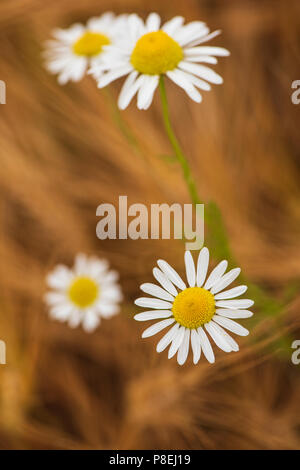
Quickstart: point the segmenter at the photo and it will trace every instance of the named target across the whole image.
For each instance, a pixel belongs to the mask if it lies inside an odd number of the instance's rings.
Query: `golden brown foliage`
[[[151,279],[151,270],[157,259],[163,257],[182,271],[183,251],[180,241],[101,241],[96,238],[96,207],[103,202],[117,203],[118,195],[128,195],[129,203],[190,202],[178,168],[157,157],[170,151],[161,126],[160,106],[158,98],[148,113],[138,111],[134,105],[122,114],[133,132],[143,141],[143,157],[133,151],[113,123],[108,102],[91,78],[62,87],[44,70],[41,58],[42,42],[48,38],[54,26],[64,27],[105,11],[149,13],[149,9],[159,12],[165,19],[180,13],[190,20],[202,18],[214,29],[222,28],[223,35],[213,42],[231,49],[231,58],[220,61],[217,68],[224,77],[224,85],[206,94],[201,105],[190,102],[178,88],[168,83],[172,117],[195,174],[200,194],[205,201],[216,200],[222,209],[235,255],[247,276],[268,289],[274,297],[281,298],[288,282],[300,276],[299,211],[299,107],[291,104],[291,82],[299,78],[300,6],[298,1],[248,0],[175,0],[169,1],[109,0],[70,1],[12,0],[0,4],[1,78],[7,85],[7,104],[0,107],[1,164],[0,169],[1,210],[0,281],[0,337],[7,343],[7,365],[0,365],[0,448],[96,448],[275,449],[300,447],[299,366],[292,365],[290,343],[278,342],[283,332],[299,339],[299,297],[290,302],[276,321],[257,311],[250,338],[241,341],[241,351],[234,355],[218,354],[216,364],[212,367],[203,360],[195,368],[190,361],[183,368],[154,351],[157,338],[140,340],[142,325],[132,320],[139,284]],[[74,255],[80,251],[105,257],[119,273],[126,298],[121,315],[103,323],[95,333],[87,335],[80,328],[74,331],[49,319],[42,298],[45,291],[45,274],[58,262],[72,263]],[[118,84],[112,90],[115,96],[119,88]]]

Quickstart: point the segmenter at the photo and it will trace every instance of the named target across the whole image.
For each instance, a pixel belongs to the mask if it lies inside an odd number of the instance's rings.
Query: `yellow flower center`
[[[184,327],[191,329],[195,329],[210,321],[215,312],[215,302],[213,294],[212,294],[204,288],[196,287],[186,289],[177,295],[174,301],[172,309],[175,320]]]
[[[175,69],[178,64],[183,58],[183,51],[179,44],[167,34],[160,30],[161,31],[151,32],[143,35],[137,42],[131,56],[131,63],[136,70],[143,74],[152,75],[159,75]]]
[[[84,308],[92,305],[98,296],[99,292],[99,288],[95,281],[87,277],[77,277],[72,283],[69,288],[68,293],[70,299],[76,306],[80,308]]]
[[[110,44],[110,39],[106,35],[89,31],[86,31],[73,45],[73,52],[77,55],[82,56],[86,56],[90,57],[98,55],[102,50],[103,46]]]

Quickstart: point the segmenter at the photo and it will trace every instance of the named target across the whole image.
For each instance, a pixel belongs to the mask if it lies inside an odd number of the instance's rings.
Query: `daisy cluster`
[[[152,336],[172,325],[157,344],[156,351],[161,353],[169,346],[168,359],[177,354],[177,360],[180,365],[184,364],[188,356],[190,343],[193,355],[193,362],[197,364],[202,353],[211,364],[215,361],[215,356],[211,345],[211,341],[225,352],[238,351],[239,347],[236,341],[226,330],[237,335],[246,336],[250,332],[234,320],[249,318],[254,314],[248,310],[254,303],[251,299],[236,299],[247,291],[246,284],[226,289],[240,274],[240,268],[234,268],[226,273],[228,262],[223,259],[207,277],[209,262],[209,251],[205,247],[200,251],[196,266],[190,251],[185,252],[186,283],[174,269],[164,260],[157,260],[158,267],[153,268],[153,274],[158,284],[144,283],[140,287],[143,292],[151,296],[138,298],[135,302],[138,306],[150,309],[135,315],[135,320],[140,321],[159,320],[147,328],[142,335],[143,339]],[[47,283],[50,289],[45,298],[51,318],[67,323],[73,328],[81,325],[89,333],[99,326],[102,317],[108,319],[119,313],[122,294],[118,281],[118,274],[110,269],[107,261],[78,254],[72,269],[59,264],[47,277]]]
[[[45,54],[47,69],[58,76],[59,84],[81,80],[87,72],[95,78],[100,89],[119,78],[126,77],[119,96],[118,105],[120,109],[125,109],[136,95],[138,109],[148,109],[159,83],[164,90],[163,78],[167,77],[185,91],[188,96],[197,103],[203,99],[199,90],[209,91],[212,84],[222,84],[222,77],[205,64],[213,65],[217,63],[217,57],[228,56],[229,52],[225,48],[203,45],[218,35],[220,31],[211,32],[205,23],[196,20],[185,25],[184,17],[178,16],[163,24],[157,13],[151,13],[144,22],[137,14],[115,16],[110,12],[99,17],[89,19],[85,25],[76,24],[67,29],[56,29],[53,33],[54,39],[48,42]],[[234,320],[252,317],[252,312],[248,310],[253,304],[253,300],[237,298],[247,292],[246,284],[226,289],[240,275],[240,267],[226,271],[229,263],[224,259],[207,276],[209,264],[209,251],[205,247],[200,251],[196,265],[190,252],[185,251],[186,283],[166,261],[159,259],[152,273],[158,284],[145,283],[139,288],[150,297],[142,297],[135,300],[136,305],[149,309],[134,316],[137,321],[156,321],[143,332],[142,338],[150,337],[170,327],[159,340],[156,349],[159,353],[168,348],[168,359],[176,355],[180,366],[186,362],[191,346],[193,361],[197,365],[202,353],[211,364],[216,360],[211,342],[227,353],[240,350],[238,344],[228,332],[245,337],[249,331]],[[122,294],[118,279],[118,274],[110,269],[107,261],[78,254],[72,269],[62,265],[57,266],[47,277],[47,284],[50,289],[45,298],[51,318],[66,322],[72,327],[82,326],[88,333],[96,329],[102,318],[110,318],[119,313]]]
[[[64,85],[68,80],[77,81],[81,80],[87,71],[96,79],[99,88],[103,88],[115,80],[126,76],[118,101],[119,109],[125,109],[137,94],[137,105],[139,109],[147,109],[151,105],[155,91],[159,84],[160,77],[166,76],[185,91],[190,98],[196,102],[201,102],[202,98],[200,90],[209,91],[212,84],[222,84],[222,77],[205,64],[213,65],[217,63],[217,57],[230,55],[226,48],[203,45],[221,33],[218,31],[211,32],[205,23],[200,21],[195,21],[185,24],[183,17],[178,16],[162,24],[160,16],[156,13],[150,13],[145,22],[136,14],[115,16],[111,13],[107,13],[97,18],[91,18],[86,25],[76,24],[65,30],[58,29],[53,32],[54,40],[48,41],[45,53],[47,67],[50,72],[58,75],[59,82]]]

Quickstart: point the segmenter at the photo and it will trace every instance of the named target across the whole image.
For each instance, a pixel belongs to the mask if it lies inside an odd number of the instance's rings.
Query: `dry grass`
[[[119,195],[128,195],[129,203],[189,202],[179,168],[167,164],[157,155],[170,151],[162,130],[159,101],[145,114],[132,106],[122,115],[143,142],[144,158],[135,154],[115,127],[104,94],[99,92],[91,79],[61,87],[43,69],[40,57],[42,41],[48,38],[53,27],[67,25],[109,9],[118,12],[136,11],[144,15],[151,7],[165,18],[182,13],[188,20],[201,18],[214,28],[222,27],[224,35],[216,42],[232,50],[230,59],[219,61],[218,70],[225,78],[225,84],[206,95],[202,105],[192,104],[176,86],[168,85],[174,122],[194,171],[201,196],[206,200],[216,199],[222,209],[235,255],[249,278],[267,288],[275,297],[280,298],[288,282],[300,276],[299,211],[299,107],[290,104],[291,82],[299,78],[299,2],[260,0],[159,1],[117,0],[91,0],[74,5],[74,1],[12,0],[0,4],[1,78],[7,82],[7,105],[1,107],[0,133],[1,139],[0,189],[1,193],[0,336],[7,344],[8,365],[0,367],[0,448],[98,448],[275,449],[300,447],[299,367],[290,364],[290,348],[280,350],[279,339],[284,331],[300,338],[299,297],[289,303],[278,320],[266,319],[262,310],[256,313],[257,322],[250,339],[241,342],[241,352],[235,355],[218,354],[216,365],[210,366],[203,361],[196,368],[190,362],[182,368],[154,352],[157,339],[139,340],[142,326],[132,320],[132,301],[137,296],[139,283],[151,279],[151,269],[158,257],[163,257],[182,270],[182,245],[175,241],[99,241],[95,234],[97,206],[102,202],[116,203]],[[58,262],[71,263],[77,251],[105,256],[119,272],[126,299],[121,316],[103,323],[90,337],[80,329],[73,331],[48,319],[42,300],[45,273]]]

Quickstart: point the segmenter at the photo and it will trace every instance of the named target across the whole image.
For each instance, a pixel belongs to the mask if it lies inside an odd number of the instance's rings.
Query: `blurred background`
[[[0,78],[7,84],[7,105],[0,105],[1,164],[0,169],[1,212],[0,233],[0,338],[7,344],[7,365],[0,365],[0,448],[5,449],[300,449],[300,367],[291,363],[291,342],[300,338],[298,281],[300,277],[300,218],[299,193],[300,107],[291,103],[291,82],[300,78],[300,3],[296,0],[164,0],[91,0],[85,1],[1,0],[0,5]],[[173,122],[192,167],[201,197],[206,201],[215,200],[221,209],[234,255],[246,276],[266,290],[282,307],[272,315],[254,307],[255,317],[241,323],[252,330],[249,337],[240,339],[240,352],[236,354],[217,353],[216,363],[211,367],[202,357],[197,367],[190,360],[181,368],[174,359],[169,362],[166,351],[158,356],[155,350],[158,336],[141,341],[140,335],[145,325],[132,320],[136,309],[132,301],[139,295],[139,284],[152,281],[152,269],[158,258],[166,259],[183,274],[183,246],[180,241],[152,240],[100,240],[96,238],[96,207],[103,202],[117,204],[119,195],[128,195],[128,203],[189,203],[189,198],[178,167],[159,156],[171,152],[163,131],[158,94],[149,112],[138,111],[133,103],[121,116],[141,144],[138,150],[131,147],[116,126],[109,97],[97,88],[90,76],[77,84],[58,85],[56,79],[45,71],[41,57],[43,45],[55,27],[67,27],[76,21],[83,22],[108,10],[123,13],[136,12],[145,18],[150,11],[157,11],[164,20],[181,14],[189,21],[203,19],[212,30],[222,28],[223,34],[210,43],[230,49],[232,55],[214,67],[224,78],[224,85],[204,94],[203,104],[195,104],[177,87],[168,82],[167,86]],[[78,251],[108,259],[113,269],[118,270],[125,299],[120,316],[103,322],[97,331],[89,335],[80,328],[74,330],[49,318],[43,300],[46,273],[59,262],[71,266]],[[115,99],[122,84],[114,83],[111,92]]]

